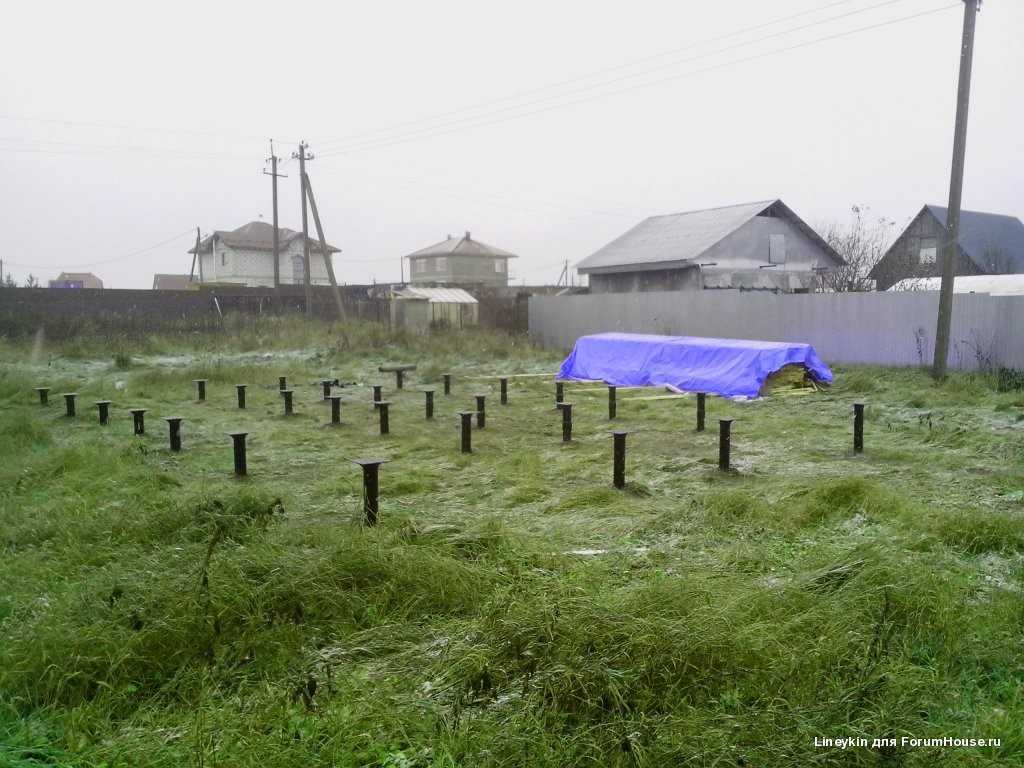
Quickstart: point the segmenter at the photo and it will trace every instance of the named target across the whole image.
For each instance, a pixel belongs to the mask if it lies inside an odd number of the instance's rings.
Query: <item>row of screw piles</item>
[[[379,507],[379,467],[386,459],[359,459],[353,461],[363,468],[364,492],[364,517],[367,525],[375,525],[378,519]],[[477,410],[460,412],[462,453],[471,453],[472,416],[476,415],[478,428],[485,428],[485,395],[477,394]],[[613,486],[622,489],[625,483],[626,430],[613,431]],[[732,419],[719,419],[719,470],[730,471],[731,431]],[[556,381],[556,407],[562,411],[562,442],[570,442],[572,438],[572,403],[564,402],[564,384]],[[246,432],[232,432],[235,475],[247,476]],[[863,453],[864,403],[854,403],[854,453]],[[374,388],[374,405],[380,413],[380,434],[389,434],[388,414],[390,402],[380,400],[382,387],[377,384]],[[171,451],[181,451],[180,426],[183,418],[168,417]],[[340,423],[340,396],[329,395],[329,382],[324,381],[324,395],[332,404],[332,424]],[[697,393],[697,431],[703,431],[705,424],[705,393]],[[145,409],[132,409],[134,434],[145,435],[144,419]],[[286,377],[280,377],[279,383],[285,402],[285,415],[291,414],[291,390],[286,390]],[[97,401],[100,424],[108,424],[110,401]],[[615,419],[616,387],[608,386],[609,419]],[[425,390],[425,417],[433,418],[433,390]],[[64,393],[68,416],[74,416],[77,393]],[[195,380],[198,400],[205,400],[205,380]],[[49,388],[37,387],[41,405],[47,405]],[[501,378],[501,403],[507,405],[507,378]],[[245,385],[236,385],[240,409],[244,407]],[[450,392],[450,374],[444,374],[446,394]]]

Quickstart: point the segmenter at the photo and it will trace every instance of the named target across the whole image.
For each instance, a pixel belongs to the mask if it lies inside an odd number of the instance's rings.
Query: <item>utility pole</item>
[[[960,219],[962,190],[965,161],[966,137],[976,19],[982,0],[964,0],[964,14],[951,177],[946,226],[947,237],[942,250],[942,272],[933,366],[933,377],[940,381],[946,377],[951,328],[953,294]]]
[[[200,282],[202,282],[202,262],[199,252],[199,248],[201,240],[200,229],[197,225],[196,232],[196,239],[193,251],[193,260],[190,272],[189,281],[190,283],[194,281],[196,266],[198,260],[200,274]]]
[[[263,173],[272,177],[273,239],[273,269],[274,287],[277,298],[280,304],[280,267],[279,260],[280,256],[279,237],[278,198],[278,190],[277,181],[278,177],[286,178],[288,177],[277,173],[277,166],[280,158],[275,155],[273,145],[273,139],[270,143],[271,156],[267,159],[271,162],[271,169],[270,173],[263,169]]]
[[[306,314],[310,316],[312,310],[311,289],[310,254],[309,244],[307,202],[307,187],[305,181],[305,161],[313,159],[313,154],[307,154],[307,145],[304,141],[299,144],[298,152],[292,154],[292,157],[299,159],[301,200],[301,213],[303,244],[303,263],[305,294]]]
[[[332,263],[318,211],[312,187],[308,175],[303,174],[303,186],[307,193],[314,220],[324,264],[332,289],[339,318],[343,321],[347,319],[345,309],[337,283]]]

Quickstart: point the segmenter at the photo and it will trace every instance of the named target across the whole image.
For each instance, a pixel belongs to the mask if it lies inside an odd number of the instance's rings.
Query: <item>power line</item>
[[[32,147],[18,148],[0,147],[0,151],[11,153],[72,154],[103,154],[107,152],[116,152],[131,151],[147,153],[199,156],[205,157],[218,156],[250,159],[250,155],[217,151],[204,151],[137,145],[99,145],[76,142],[38,139],[27,137],[0,137],[0,142],[13,143],[29,143],[72,148],[67,150],[56,150],[40,149]]]
[[[372,149],[384,148],[424,138],[430,138],[469,129],[501,123],[624,93],[733,66],[782,54],[814,45],[889,26],[959,7],[958,3],[954,5],[947,5],[889,20],[833,34],[777,49],[681,73],[567,101],[497,119],[482,121],[417,136],[399,137],[394,140],[371,143],[345,150],[338,150],[320,155],[321,159]]]
[[[401,139],[427,133],[432,133],[438,129],[467,123],[536,105],[561,100],[567,97],[650,75],[656,72],[716,56],[737,49],[747,47],[843,19],[852,16],[877,10],[883,7],[906,1],[907,0],[883,0],[876,4],[798,26],[777,31],[767,35],[744,41],[686,58],[665,63],[639,71],[616,77],[541,98],[521,102],[484,113],[459,118],[451,121],[425,126],[409,131],[405,131],[391,139]],[[324,156],[361,149],[363,145],[390,140],[382,137],[375,140],[366,140],[325,153]]]
[[[207,138],[212,137],[258,141],[267,141],[267,136],[260,136],[237,134],[227,134],[216,132],[191,129],[165,128],[156,128],[99,121],[88,121],[38,117],[34,116],[7,114],[0,114],[0,120],[61,125],[76,127],[109,128],[127,131],[161,134],[175,134],[201,136]],[[286,143],[297,143],[287,139],[277,139]]]
[[[430,122],[466,112],[470,112],[524,97],[592,79],[604,74],[630,68],[645,63],[681,53],[698,47],[769,27],[797,18],[853,2],[853,0],[838,0],[819,8],[813,8],[725,34],[695,42],[679,48],[672,49],[600,69],[589,73],[536,87],[520,90],[506,96],[481,102],[464,107],[435,114],[419,120],[405,121],[378,129],[357,133],[323,142],[320,146],[325,147],[336,144],[344,144],[352,140],[375,134],[391,132],[407,126],[422,126],[424,122]]]
[[[159,242],[114,258],[84,263],[57,266],[53,265],[31,265],[7,261],[7,263],[26,269],[73,269],[83,267],[98,266],[116,262],[144,254],[175,241],[181,238],[185,235],[189,235],[193,232],[193,228],[190,228]]]

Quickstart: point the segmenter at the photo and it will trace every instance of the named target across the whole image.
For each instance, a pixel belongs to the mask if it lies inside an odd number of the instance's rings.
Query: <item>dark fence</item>
[[[264,315],[299,315],[305,312],[306,300],[303,286],[283,286],[279,289],[211,286],[195,290],[174,291],[168,290],[25,288],[0,288],[0,335],[15,337],[35,334],[41,326],[51,338],[65,338],[89,333],[140,335],[157,332],[203,332],[219,330],[227,317],[258,317]],[[480,301],[479,321],[481,326],[525,333],[528,321],[528,294],[524,292],[481,289],[474,292]],[[342,302],[347,319],[390,324],[390,312],[386,286],[341,286]],[[338,313],[332,288],[316,285],[311,290],[311,315],[327,319],[337,319]]]

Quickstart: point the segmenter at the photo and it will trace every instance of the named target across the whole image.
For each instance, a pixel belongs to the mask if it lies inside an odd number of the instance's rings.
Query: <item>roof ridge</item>
[[[780,201],[780,197],[771,199],[751,201],[744,203],[716,206],[705,208],[661,214],[657,214],[646,217],[648,219],[668,217],[723,210],[733,208],[739,208],[763,204],[767,207]]]

